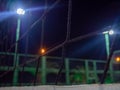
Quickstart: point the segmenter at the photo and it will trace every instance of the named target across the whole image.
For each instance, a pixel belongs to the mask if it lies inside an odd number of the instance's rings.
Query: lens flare
[[[18,13],[16,14],[23,15],[25,14],[25,10],[21,8],[18,8],[16,12]]]

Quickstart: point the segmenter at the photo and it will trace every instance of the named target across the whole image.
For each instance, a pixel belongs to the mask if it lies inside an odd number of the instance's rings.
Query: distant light
[[[40,51],[41,54],[44,54],[45,53],[45,49],[43,47]]]
[[[118,62],[120,62],[120,57],[116,57],[115,61]]]
[[[16,12],[18,13],[16,14],[23,15],[25,14],[25,10],[21,8],[18,8]]]
[[[113,29],[112,31],[111,29],[109,32],[110,35],[113,35],[114,33]]]

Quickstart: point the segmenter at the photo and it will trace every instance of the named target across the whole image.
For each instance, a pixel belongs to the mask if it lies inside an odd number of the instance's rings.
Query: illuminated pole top
[[[25,10],[21,8],[18,8],[16,12],[18,15],[24,15],[25,14]]]
[[[104,31],[103,34],[107,34],[112,35],[114,34],[114,31],[112,29],[108,31]]]

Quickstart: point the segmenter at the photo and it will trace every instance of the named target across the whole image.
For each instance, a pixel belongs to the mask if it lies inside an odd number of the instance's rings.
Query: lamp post
[[[114,32],[111,28],[111,30],[103,32],[103,33],[105,36],[106,49],[107,57],[107,62],[105,66],[104,72],[101,80],[101,84],[103,84],[105,81],[107,74],[109,67],[110,69],[111,82],[112,80],[113,82],[113,72],[112,63],[110,62],[111,58],[110,50],[109,39],[109,35],[113,35],[114,33]],[[110,68],[109,66],[110,64]]]
[[[14,61],[14,67],[15,67],[14,71],[13,80],[13,85],[17,85],[18,79],[18,69],[16,68],[19,64],[18,57],[17,58],[18,47],[18,43],[20,31],[20,26],[21,22],[20,17],[18,17],[17,24],[16,34],[15,47]],[[16,13],[19,15],[24,15],[25,14],[25,10],[21,9],[23,8],[18,8],[20,9],[17,9]]]
[[[105,37],[105,41],[106,47],[107,59],[109,57],[110,53],[110,46],[109,35],[113,35],[114,33],[114,31],[112,29],[108,31],[104,31],[103,33]]]

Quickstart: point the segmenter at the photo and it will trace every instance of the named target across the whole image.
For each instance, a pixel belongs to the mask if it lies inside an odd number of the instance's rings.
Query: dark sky
[[[100,32],[104,31],[106,27],[110,26],[114,27],[116,31],[119,31],[119,27],[120,7],[120,1],[115,0],[111,1],[103,0],[72,0],[72,10],[70,38],[71,39],[76,37],[85,35],[96,31]],[[48,50],[63,42],[65,39],[66,34],[67,30],[67,20],[68,0],[62,0],[48,13],[47,13],[45,22],[44,31],[44,35],[43,46]],[[34,22],[39,19],[42,15],[44,11],[44,9],[39,10],[39,9],[35,10],[31,10],[27,12],[25,16],[21,18],[22,23],[21,26],[21,31],[20,36],[22,36],[28,29],[29,33],[19,42],[19,52],[22,53],[26,53],[24,52],[31,54],[38,54],[40,47],[41,42],[41,38],[42,22],[40,21],[31,29],[29,29]],[[106,55],[105,47],[105,43],[104,36],[102,35],[99,35],[90,37],[84,39],[67,45],[66,48],[66,56],[69,57],[75,57],[91,59],[105,59]],[[2,35],[0,39],[3,43],[1,46],[1,51],[7,51],[15,41],[15,37],[16,25],[17,17],[18,16],[14,15],[13,16],[3,19],[5,20],[0,21],[0,28],[3,35]],[[19,6],[18,5],[28,9],[39,8],[40,8],[40,6],[44,7],[45,3],[45,0],[29,0],[23,1],[25,0],[18,1],[20,0],[14,0],[8,3],[6,0],[3,0],[1,4],[1,12],[10,11],[16,9],[15,7]],[[56,51],[49,54],[47,55],[56,55],[60,56],[61,54],[61,47],[60,49]],[[116,49],[114,50],[119,49],[119,37],[116,42],[114,48]],[[57,0],[48,0],[48,7],[49,7]],[[110,43],[112,43],[114,36],[110,36]],[[8,37],[4,40],[3,36],[8,35]],[[27,39],[28,36],[28,41]],[[15,49],[11,50],[12,51]]]
[[[24,8],[28,10],[24,16],[20,17],[21,21],[20,35],[20,39],[18,43],[18,53],[35,54],[39,54],[40,49],[41,45],[41,35],[42,29],[44,30],[43,43],[43,47],[48,51],[52,49],[63,42],[65,40],[66,36],[67,29],[68,7],[68,0],[60,0],[60,2],[44,16],[47,18],[45,19],[44,28],[42,28],[42,21],[38,19],[40,19],[44,12],[45,2],[45,0],[0,0],[0,52],[14,52],[15,46],[14,47],[15,41],[16,32],[17,24],[17,20],[19,16],[12,12],[15,10],[19,7],[20,7]],[[101,33],[106,30],[111,29],[107,27],[110,26],[118,33],[119,33],[120,27],[120,1],[118,0],[72,0],[72,6],[70,32],[70,39],[72,39],[79,36],[84,36],[93,32],[96,32]],[[88,59],[105,60],[107,55],[106,56],[105,39],[103,34],[93,36],[84,38],[84,39],[71,43],[67,44],[65,47],[65,57],[79,58],[84,59]],[[110,46],[112,46],[113,50],[119,50],[120,48],[120,39],[119,34],[111,36],[110,37]],[[5,56],[0,55],[0,59],[1,59],[0,63],[3,67],[5,65],[12,66],[13,64],[13,56]],[[61,48],[60,48],[53,52],[51,52],[47,55],[57,56],[61,56]],[[47,0],[47,4],[48,8],[50,8],[56,0]],[[5,81],[10,82],[8,81],[12,81],[10,76],[12,76],[12,72],[11,71],[5,80]],[[20,63],[21,64],[29,59],[28,58],[20,57],[21,60]],[[72,63],[70,67],[72,66],[74,67],[76,63]],[[33,62],[28,64],[29,65],[33,65],[34,63]],[[55,80],[55,76],[52,75],[53,77]],[[80,64],[78,65],[82,64],[84,63],[78,63]],[[0,72],[0,74],[2,73],[4,72]],[[58,63],[60,62],[59,60]]]

